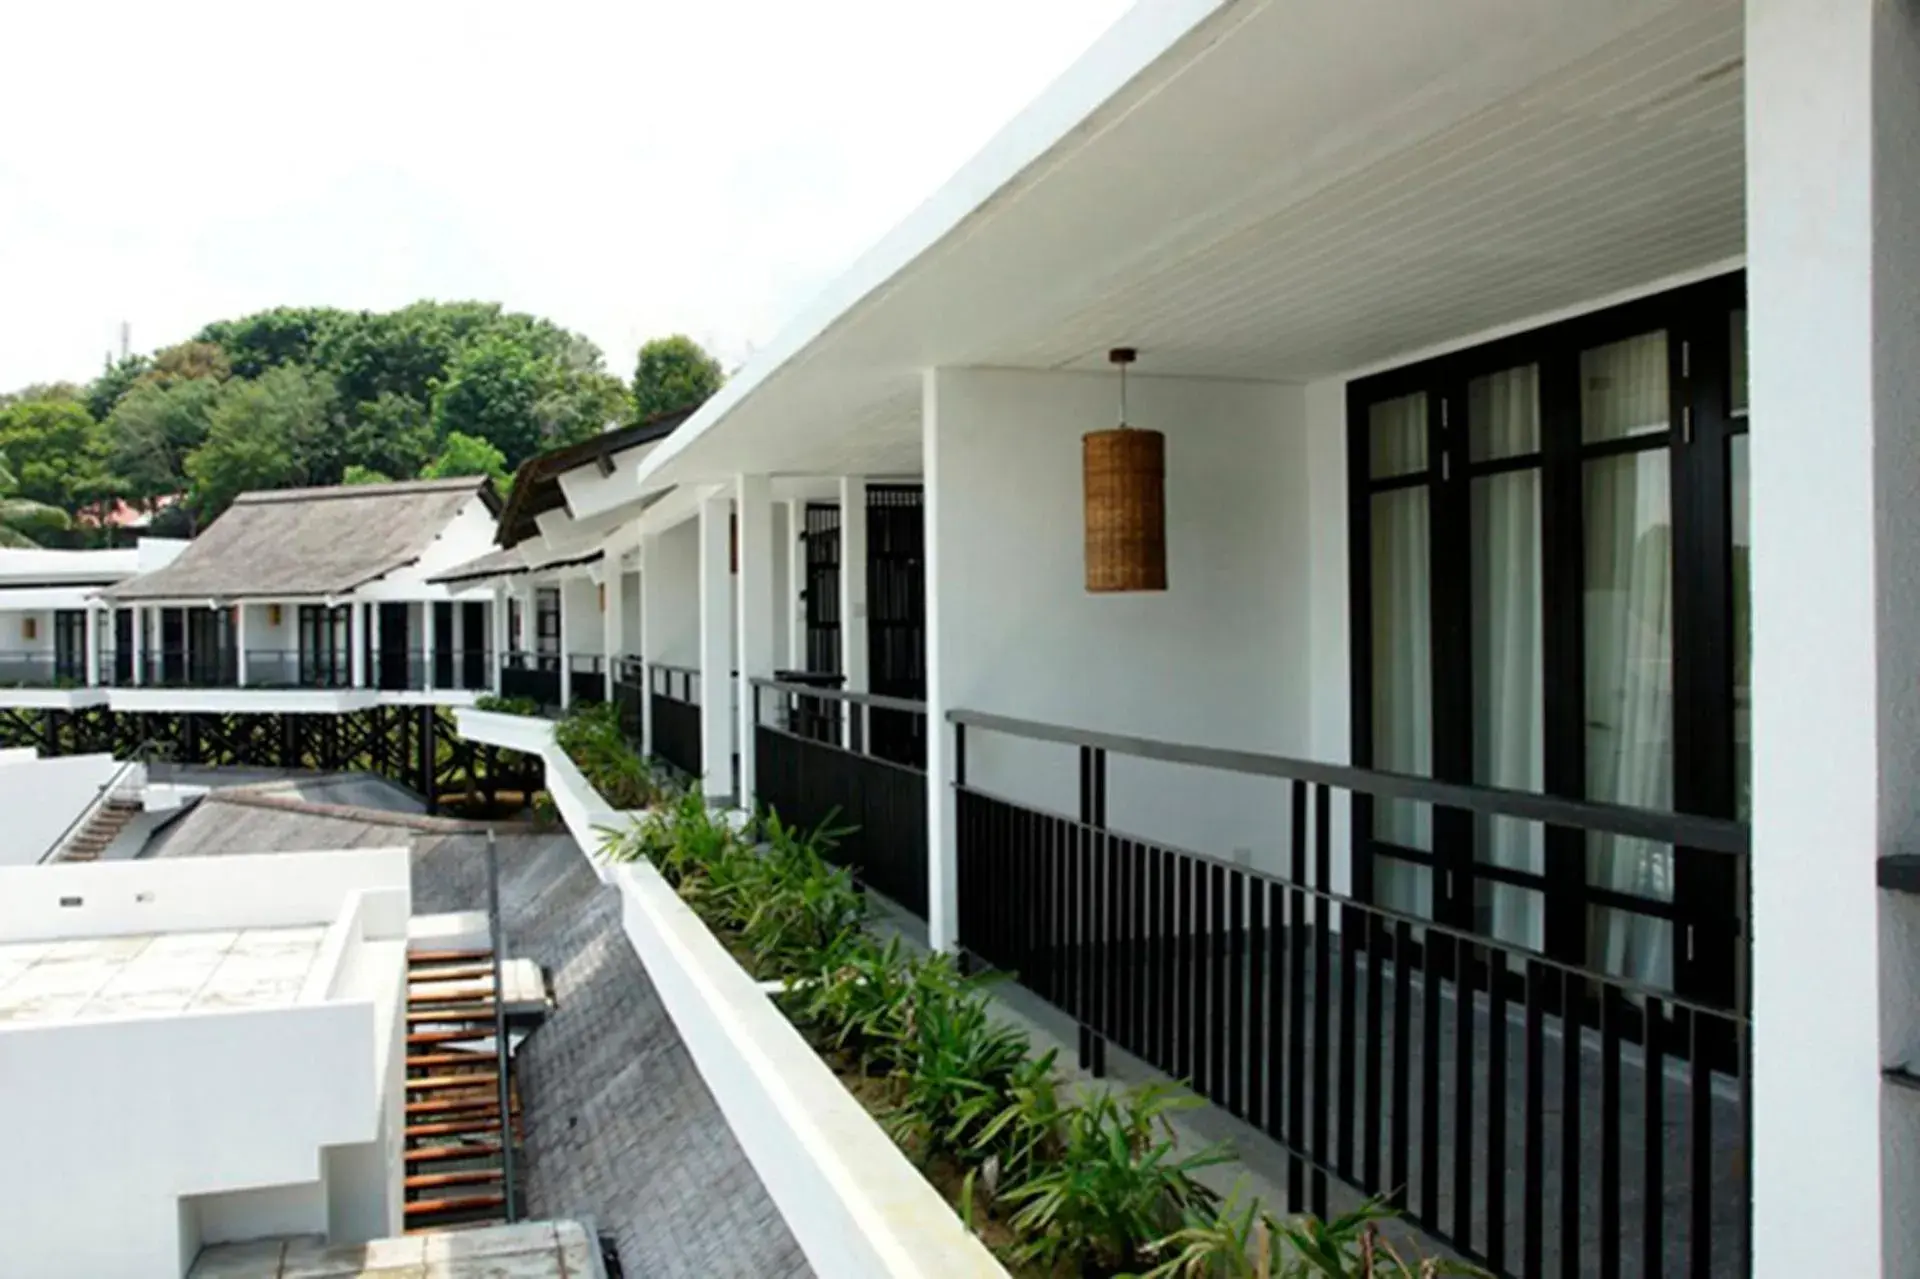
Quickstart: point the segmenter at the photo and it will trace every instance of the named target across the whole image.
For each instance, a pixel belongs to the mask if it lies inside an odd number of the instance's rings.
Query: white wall
[[[1881,1067],[1920,1061],[1920,902],[1875,889],[1878,857],[1920,850],[1920,439],[1920,205],[1920,8],[1881,0],[1749,0],[1747,18],[1749,272],[1752,424],[1754,781],[1752,835],[1755,1274],[1920,1274],[1920,1095],[1882,1082]]]
[[[566,612],[567,646],[569,652],[581,654],[600,654],[605,651],[604,622],[598,585],[586,575],[573,575],[563,578],[558,584],[562,594],[562,605]]]
[[[477,495],[463,505],[456,517],[437,535],[415,562],[396,570],[375,586],[389,588],[408,588],[415,597],[447,598],[447,587],[427,585],[426,579],[435,574],[471,561],[493,550],[496,519]],[[383,593],[376,589],[368,592],[369,597]]]
[[[698,523],[690,519],[661,532],[645,568],[648,605],[659,604],[645,621],[654,650],[644,654],[650,662],[686,667],[696,666],[699,658],[698,607]]]
[[[623,656],[641,655],[641,577],[638,571],[629,570],[622,573],[622,626]]]
[[[121,767],[108,753],[38,760],[0,763],[0,867],[19,867],[37,863],[50,846],[98,795],[101,789]],[[0,915],[6,911],[6,902],[0,901]]]
[[[405,847],[314,853],[286,853],[0,868],[0,942],[109,936],[154,932],[331,923],[340,917],[355,894],[368,889],[408,890],[411,875]],[[77,899],[76,905],[62,905],[63,899]]]
[[[1314,547],[1310,530],[1309,453],[1302,388],[1270,384],[1135,378],[1130,396],[1134,423],[1167,433],[1168,591],[1098,597],[1084,591],[1081,435],[1113,422],[1117,389],[1112,377],[941,369],[929,386],[932,565],[940,705],[1185,743],[1302,755],[1312,753]],[[1113,828],[1227,857],[1244,848],[1256,864],[1275,866],[1285,843],[1286,788],[1280,783],[1116,757],[1109,773],[1108,818]],[[966,742],[969,782],[984,789],[1073,815],[1077,808],[1076,751],[971,731]],[[944,792],[946,774],[935,771],[933,787]]]

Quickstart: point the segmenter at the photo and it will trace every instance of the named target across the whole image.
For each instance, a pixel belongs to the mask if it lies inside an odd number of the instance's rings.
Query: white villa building
[[[134,547],[102,550],[0,549],[0,706],[74,707],[104,703],[104,694],[92,690],[102,684],[101,653],[110,653],[111,633],[101,625],[98,592],[136,575],[159,571],[181,553],[186,542],[141,537]]]
[[[1909,0],[1643,0],[1617,5],[1171,0],[1137,6],[1046,93],[675,432],[643,455],[608,453],[563,474],[541,537],[640,564],[638,737],[722,794],[812,822],[828,805],[872,833],[845,855],[870,882],[923,916],[929,942],[1004,968],[1078,1024],[1083,1061],[1123,1050],[1264,1130],[1293,1160],[1293,1207],[1321,1208],[1330,1179],[1391,1197],[1419,1227],[1499,1273],[1920,1274],[1920,1009],[1909,853],[1920,834],[1913,493],[1920,479],[1920,10]],[[1087,437],[1125,423],[1163,436],[1162,466],[1098,472]],[[874,492],[911,492],[916,524],[876,551]],[[892,564],[917,593],[895,617],[874,615]],[[1088,590],[1117,554],[1149,590]],[[840,691],[774,678],[781,667],[839,678]],[[1126,400],[1108,360],[1137,348]]]

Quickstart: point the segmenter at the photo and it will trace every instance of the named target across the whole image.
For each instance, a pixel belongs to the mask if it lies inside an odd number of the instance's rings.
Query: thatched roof
[[[603,552],[596,550],[576,555],[545,558],[528,554],[526,546],[517,546],[491,552],[428,577],[429,583],[451,585],[592,563],[602,559]]]
[[[480,476],[456,479],[252,492],[243,494],[166,568],[126,580],[101,594],[118,601],[260,597],[322,597],[343,594],[415,561],[476,495],[497,512],[499,503],[490,481]]]
[[[525,460],[516,472],[497,525],[496,542],[506,549],[537,535],[536,517],[566,504],[558,483],[561,474],[592,463],[604,476],[613,473],[615,455],[655,444],[667,437],[696,411],[691,407],[657,415],[645,421],[612,430],[572,444],[548,450]]]

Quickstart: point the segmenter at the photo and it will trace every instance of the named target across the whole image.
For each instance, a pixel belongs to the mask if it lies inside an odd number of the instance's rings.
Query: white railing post
[[[732,619],[734,595],[730,562],[730,497],[723,489],[703,499],[698,507],[698,563],[700,716],[702,735],[702,775],[705,792],[712,797],[732,794],[735,743],[732,695]]]
[[[742,807],[752,808],[756,793],[755,740],[757,697],[752,680],[771,677],[774,669],[774,547],[770,479],[765,475],[738,475],[737,482],[739,610],[737,651],[739,655],[738,738]]]

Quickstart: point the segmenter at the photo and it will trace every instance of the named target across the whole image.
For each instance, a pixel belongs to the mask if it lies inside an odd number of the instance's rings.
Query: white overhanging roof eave
[[[1135,6],[1114,23],[1078,60],[911,215],[864,254],[639,465],[636,482],[644,491],[670,481],[655,481],[776,374],[940,241],[958,230],[1048,152],[1070,138],[1093,113],[1208,19],[1227,9],[1256,7],[1258,0],[1165,0]],[[674,473],[674,482],[701,477]]]

